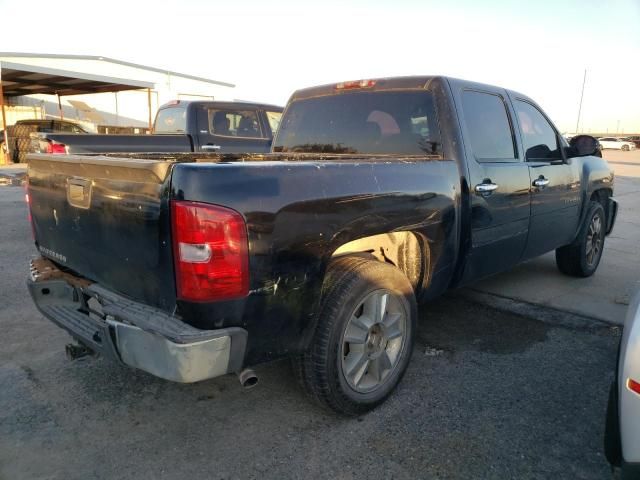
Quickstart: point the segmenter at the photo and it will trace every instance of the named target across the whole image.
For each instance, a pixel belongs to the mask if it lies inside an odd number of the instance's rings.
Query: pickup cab
[[[214,152],[224,153],[255,152],[265,153],[270,151],[273,136],[277,129],[282,113],[282,107],[254,103],[175,100],[160,107],[156,115],[152,135],[110,135],[102,134],[80,135],[60,133],[32,133],[31,138],[31,150],[36,153],[71,154],[127,152]]]
[[[405,77],[339,83],[296,91],[288,102],[271,154],[192,154],[36,155],[30,156],[28,194],[35,244],[41,256],[32,262],[28,288],[39,310],[78,341],[72,352],[94,352],[174,382],[196,382],[228,373],[238,373],[245,386],[257,382],[251,365],[290,356],[300,383],[319,403],[345,415],[358,415],[380,404],[391,394],[407,368],[416,332],[417,304],[555,249],[558,268],[568,276],[591,276],[598,267],[607,234],[612,230],[618,206],[613,196],[614,174],[605,160],[594,155],[598,143],[590,136],[575,137],[569,145],[539,106],[527,96],[503,88],[444,77]]]

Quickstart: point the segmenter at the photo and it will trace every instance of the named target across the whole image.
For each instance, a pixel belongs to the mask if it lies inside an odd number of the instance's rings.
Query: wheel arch
[[[422,234],[410,231],[400,231],[367,236],[346,242],[339,246],[332,252],[330,261],[336,258],[348,255],[355,256],[364,256],[381,262],[390,264],[398,268],[409,280],[416,293],[428,286],[431,272],[431,251],[428,239]]]

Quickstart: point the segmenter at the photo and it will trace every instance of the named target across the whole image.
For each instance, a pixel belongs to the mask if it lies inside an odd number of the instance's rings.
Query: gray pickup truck
[[[254,103],[234,102],[190,101],[175,100],[164,105],[157,112],[152,135],[124,135],[45,133],[33,133],[31,143],[32,151],[36,153],[69,154],[130,152],[204,152],[233,153],[250,152],[265,153],[270,151],[274,134],[277,130],[282,112],[282,107]]]

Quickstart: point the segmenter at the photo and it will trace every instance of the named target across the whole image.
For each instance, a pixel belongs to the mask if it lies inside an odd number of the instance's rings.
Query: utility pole
[[[577,120],[575,133],[579,133],[578,131],[581,113],[582,103],[583,103],[584,89],[585,87],[587,70],[585,69],[584,73],[582,89],[579,106],[578,116]]]
[[[620,120],[617,120],[616,134],[619,134],[620,128],[619,130],[620,124]]]
[[[4,143],[5,152],[0,151],[0,164],[9,163],[8,148],[8,130],[6,122],[6,115],[5,108],[4,95],[2,85],[2,65],[0,61],[0,105],[2,121],[3,131],[4,129],[3,137],[0,143]]]

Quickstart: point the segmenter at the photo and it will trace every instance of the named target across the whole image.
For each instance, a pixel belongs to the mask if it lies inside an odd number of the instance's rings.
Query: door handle
[[[484,183],[482,183],[475,186],[475,192],[486,195],[490,194],[499,187],[497,186],[499,185],[489,182],[491,181],[487,181]]]
[[[543,188],[547,186],[550,182],[549,180],[542,176],[540,176],[540,177],[534,180],[533,183],[534,186],[537,187]]]
[[[218,145],[206,144],[208,145],[202,145],[202,150],[211,150],[216,151],[221,149],[222,148]]]

